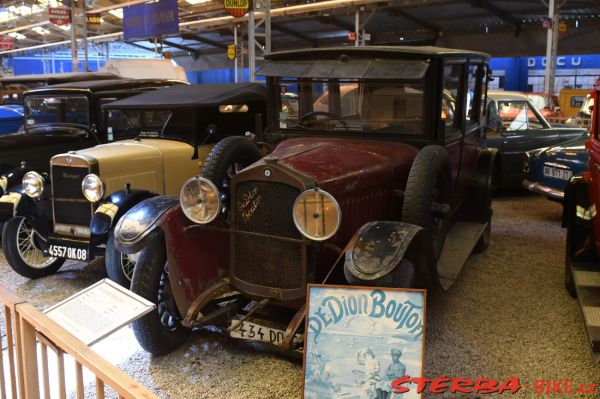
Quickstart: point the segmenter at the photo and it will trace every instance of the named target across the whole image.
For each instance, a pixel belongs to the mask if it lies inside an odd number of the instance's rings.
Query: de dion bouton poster
[[[412,390],[402,394],[394,393],[391,382],[405,375],[413,377],[422,376],[423,368],[425,320],[425,290],[337,286],[309,285],[306,326],[303,399],[413,399],[421,396]]]

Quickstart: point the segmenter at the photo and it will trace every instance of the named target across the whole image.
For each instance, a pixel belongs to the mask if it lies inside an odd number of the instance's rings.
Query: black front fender
[[[153,239],[160,231],[158,224],[160,218],[165,212],[179,203],[179,198],[175,196],[157,196],[143,201],[136,205],[119,220],[115,227],[114,235],[116,248],[121,252],[127,254],[135,254],[144,248],[147,242]]]
[[[23,176],[28,172],[35,170],[29,167],[24,161],[20,166],[5,170],[0,177],[0,195],[3,195],[12,191],[16,191],[20,186],[22,182]]]
[[[143,190],[138,190],[126,189],[112,194],[106,199],[100,203],[91,219],[90,226],[90,246],[97,247],[98,245],[105,244],[112,229],[116,224],[119,219],[133,207],[146,199],[156,196],[158,194]]]
[[[346,248],[345,253],[344,273],[348,282],[354,285],[386,286],[391,287],[395,286],[395,281],[399,276],[394,275],[403,258],[408,260],[413,264],[416,286],[422,288],[434,288],[438,283],[435,262],[433,258],[433,243],[425,230],[418,226],[408,223],[393,221],[379,221],[367,223],[357,231]]]

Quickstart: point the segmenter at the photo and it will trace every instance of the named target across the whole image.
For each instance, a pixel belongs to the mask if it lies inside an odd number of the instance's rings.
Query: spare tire
[[[239,136],[230,136],[217,143],[210,152],[204,164],[201,172],[201,176],[208,179],[215,184],[221,193],[221,197],[222,207],[221,211],[223,215],[227,215],[229,207],[229,201],[230,185],[232,177],[239,171],[262,158],[262,154],[256,145],[249,139]]]
[[[443,247],[448,225],[448,216],[452,191],[452,184],[449,159],[446,151],[443,147],[436,145],[430,145],[424,147],[419,153],[412,164],[407,181],[402,208],[402,221],[420,226],[430,234],[433,243],[435,259],[439,258]]]

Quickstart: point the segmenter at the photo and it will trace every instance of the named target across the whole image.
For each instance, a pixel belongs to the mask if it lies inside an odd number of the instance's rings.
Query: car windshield
[[[531,103],[536,109],[541,110],[547,107],[550,108],[551,104],[549,102],[550,98],[537,94],[528,94],[527,96],[529,99]]]
[[[543,123],[528,105],[526,101],[503,101],[498,103],[498,107],[499,117],[501,118],[503,127],[508,131],[512,131],[532,129],[541,129],[545,127]]]
[[[55,124],[70,124],[81,125],[87,127],[89,126],[89,102],[87,97],[83,95],[77,95],[75,96],[30,96],[26,98],[24,106],[25,120],[25,128],[28,129],[34,128],[40,125]]]
[[[193,142],[195,130],[194,121],[195,114],[190,112],[165,110],[135,110],[110,110],[107,115],[109,140],[116,139],[120,136],[125,136],[138,135],[142,137],[150,137],[154,138],[161,137],[178,139]]]
[[[336,132],[355,132],[398,133],[415,135],[422,134],[424,101],[423,96],[423,83],[419,81],[388,80],[384,81],[350,79],[346,80],[330,79],[295,79],[283,78],[278,81],[279,87],[279,106],[277,118],[278,128],[285,130],[302,130]]]

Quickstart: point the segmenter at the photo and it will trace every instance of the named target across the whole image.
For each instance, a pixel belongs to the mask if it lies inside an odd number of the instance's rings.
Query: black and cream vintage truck
[[[66,259],[89,261],[99,256],[104,256],[109,278],[128,287],[136,258],[134,255],[122,255],[113,245],[113,227],[122,215],[142,200],[159,195],[176,195],[185,181],[199,173],[207,156],[216,142],[225,138],[240,145],[249,147],[253,155],[247,164],[261,155],[248,138],[264,126],[263,118],[266,114],[265,87],[252,83],[239,84],[181,85],[112,102],[104,106],[108,134],[115,137],[126,135],[135,137],[53,156],[50,162],[49,173],[30,171],[24,174],[21,184],[0,198],[0,222],[5,222],[2,238],[2,248],[9,264],[17,273],[30,278],[42,277],[57,271]],[[244,164],[231,165],[240,169]]]

